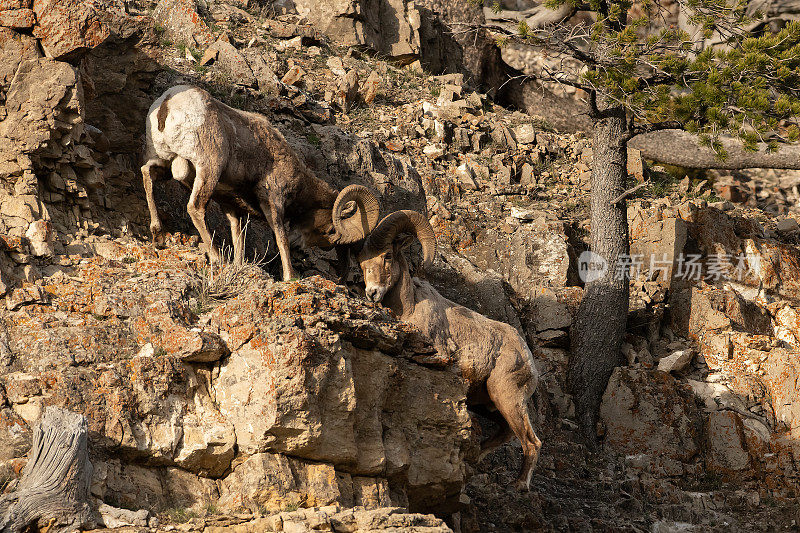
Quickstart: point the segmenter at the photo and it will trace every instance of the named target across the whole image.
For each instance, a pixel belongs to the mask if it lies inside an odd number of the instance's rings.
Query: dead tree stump
[[[87,434],[88,430],[85,416],[57,407],[47,407],[39,423],[34,430],[32,446],[27,464],[15,492],[0,497],[0,533],[16,533],[26,531],[30,528],[44,530],[49,533],[74,531],[94,527],[94,516],[89,504],[89,488],[92,468],[88,458]]]

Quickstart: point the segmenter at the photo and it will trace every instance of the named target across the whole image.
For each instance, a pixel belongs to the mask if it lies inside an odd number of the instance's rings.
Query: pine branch
[[[630,138],[631,138],[637,135],[670,129],[684,129],[684,124],[677,121],[665,121],[663,122],[651,123],[634,126],[630,131]]]

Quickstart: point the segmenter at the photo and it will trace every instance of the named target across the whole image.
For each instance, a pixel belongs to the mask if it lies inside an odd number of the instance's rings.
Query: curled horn
[[[392,213],[383,218],[376,228],[369,234],[365,246],[377,251],[386,249],[400,233],[411,233],[421,242],[423,254],[423,268],[428,268],[432,263],[435,257],[436,243],[434,231],[426,217],[420,213],[412,210],[400,210]]]
[[[360,185],[353,184],[344,188],[338,195],[333,206],[332,215],[332,222],[337,234],[337,242],[343,244],[355,242],[364,238],[375,228],[380,212],[380,203],[367,187]],[[353,216],[343,219],[342,212],[346,204],[354,200],[358,209]]]

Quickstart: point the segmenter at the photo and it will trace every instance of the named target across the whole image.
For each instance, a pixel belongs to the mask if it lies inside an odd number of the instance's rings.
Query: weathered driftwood
[[[48,407],[33,433],[33,441],[28,462],[23,471],[19,484],[13,493],[0,497],[0,533],[18,533],[32,528],[47,529],[48,533],[72,531],[94,527],[93,513],[89,505],[89,487],[92,467],[88,459],[87,440],[87,421],[85,416],[57,407]]]
[[[775,153],[767,152],[763,147],[757,152],[746,151],[738,140],[725,137],[720,140],[728,154],[724,160],[720,160],[711,148],[700,145],[698,137],[684,131],[676,130],[665,130],[637,136],[629,142],[629,146],[640,150],[643,157],[664,163],[691,168],[737,169],[754,168],[800,169],[800,146],[793,144],[782,144]]]

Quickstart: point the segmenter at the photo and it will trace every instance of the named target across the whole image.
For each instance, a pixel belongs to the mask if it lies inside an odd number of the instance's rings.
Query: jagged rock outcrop
[[[157,507],[169,499],[189,498],[191,505],[210,503],[219,491],[223,507],[280,510],[287,505],[408,505],[413,509],[443,509],[456,500],[466,478],[465,458],[474,452],[462,382],[450,372],[421,366],[413,359],[428,360],[432,350],[417,332],[346,294],[343,288],[318,278],[282,284],[256,279],[249,289],[200,320],[197,265],[203,261],[197,253],[169,251],[158,255],[145,248],[99,240],[94,247],[103,255],[81,266],[65,266],[71,274],[57,273],[41,285],[46,296],[6,313],[2,319],[12,360],[2,373],[6,419],[0,440],[14,445],[4,464],[25,452],[20,439],[48,405],[60,405],[87,415],[93,454],[106,466],[99,466],[92,491],[115,505],[129,506],[132,497]],[[129,459],[122,461],[103,459],[113,452]],[[280,490],[274,487],[276,479],[288,481]],[[210,480],[224,477],[219,489]],[[191,482],[181,489],[181,476]],[[137,487],[126,490],[122,480]]]

